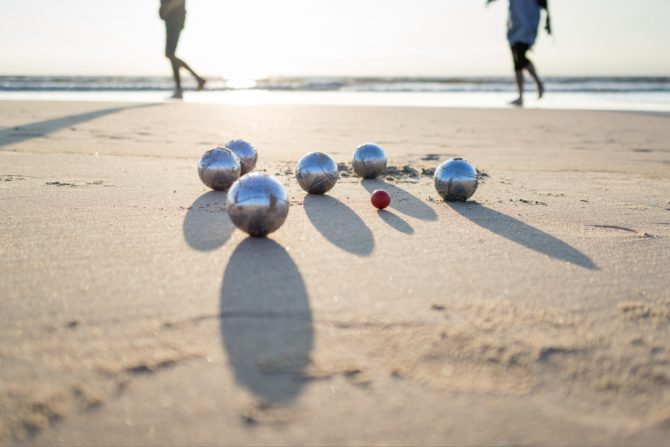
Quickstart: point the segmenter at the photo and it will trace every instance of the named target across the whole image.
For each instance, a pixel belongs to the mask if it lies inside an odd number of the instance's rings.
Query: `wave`
[[[331,91],[364,92],[508,92],[517,90],[512,77],[308,77],[274,77],[255,81],[255,86],[247,89],[274,91]],[[174,87],[173,80],[169,77],[78,76],[0,76],[0,91],[88,91],[93,92],[116,91],[171,91]],[[670,77],[544,77],[546,91],[561,92],[584,92],[599,93],[630,92],[670,92]],[[213,91],[238,90],[227,85],[224,78],[208,78],[207,89]],[[189,78],[185,77],[183,83],[186,90],[195,88],[195,83]]]

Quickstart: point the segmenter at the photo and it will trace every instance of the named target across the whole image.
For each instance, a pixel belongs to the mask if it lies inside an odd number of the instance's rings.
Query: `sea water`
[[[451,107],[475,107],[496,108],[509,107],[508,102],[517,98],[516,87],[512,78],[501,77],[429,78],[390,77],[370,78],[315,77],[301,78],[280,77],[258,80],[227,80],[209,77],[206,91],[192,92],[195,85],[191,78],[184,77],[184,101],[196,103],[249,104],[299,104],[322,105]],[[544,77],[546,93],[542,100],[537,100],[534,85],[528,81],[524,98],[526,108],[602,110],[628,110],[670,112],[670,77]],[[171,77],[86,77],[64,76],[1,76],[0,81],[0,100],[112,101],[117,102],[160,102],[166,100],[174,86]]]

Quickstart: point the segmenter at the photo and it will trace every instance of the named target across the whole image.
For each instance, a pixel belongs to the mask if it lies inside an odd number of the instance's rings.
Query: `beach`
[[[670,291],[670,113],[659,111],[610,111],[368,106],[40,101],[0,101],[0,445],[667,445],[670,441]],[[239,138],[249,140],[259,152],[258,171],[273,175],[286,187],[291,204],[285,225],[267,238],[254,239],[235,229],[225,212],[226,193],[210,191],[200,182],[195,165],[205,151]],[[469,160],[481,174],[476,195],[464,203],[444,203],[436,193],[430,169],[455,156]],[[337,186],[324,196],[308,196],[295,182],[295,164],[309,151],[327,152],[342,166]],[[351,172],[351,153],[366,141],[383,146],[394,169],[376,180],[362,180]],[[371,207],[370,193],[385,188],[393,199],[385,212]]]

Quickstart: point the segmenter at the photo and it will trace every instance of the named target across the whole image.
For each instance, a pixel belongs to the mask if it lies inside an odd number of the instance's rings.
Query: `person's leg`
[[[180,75],[179,71],[183,63],[175,54],[181,30],[183,29],[184,17],[176,16],[165,18],[166,30],[166,42],[165,55],[170,61],[172,66],[173,76],[175,84],[175,90],[172,98],[181,99],[182,97],[182,91]]]
[[[515,78],[518,91],[519,95],[519,98],[509,103],[515,105],[519,105],[519,106],[523,105],[524,78],[523,70],[515,70]]]
[[[204,78],[199,77],[184,61],[173,55],[168,56],[172,64],[173,71],[173,75],[175,80],[176,87],[175,94],[175,98],[182,98],[182,86],[181,88],[179,69],[184,68],[188,70],[196,79],[198,84],[195,91],[199,91],[203,89],[206,82]]]
[[[183,60],[177,59],[180,63],[182,67],[188,70],[195,78],[198,83],[197,88],[196,86],[196,91],[199,91],[203,89],[206,82],[206,80],[195,73]]]
[[[538,99],[542,98],[544,90],[543,84],[539,78],[533,64],[529,59],[528,62],[525,67],[526,69],[532,77],[536,85],[537,90],[538,94]]]
[[[172,65],[172,73],[174,77],[174,81],[176,86],[175,90],[175,94],[174,98],[182,98],[181,78],[179,75],[179,69],[183,67],[184,68],[191,72],[191,73],[195,78],[198,84],[195,90],[199,91],[203,89],[207,81],[196,74],[184,61],[180,59],[176,56],[172,55],[173,56],[168,56]]]
[[[172,98],[183,98],[179,69],[183,67],[187,69],[197,80],[197,84],[196,91],[203,90],[206,80],[197,75],[186,63],[175,55],[179,39],[180,33],[184,25],[184,17],[179,16],[177,17],[169,17],[166,21],[166,57],[169,58],[172,65],[174,81],[175,81],[175,92]]]
[[[514,61],[515,79],[519,95],[518,99],[514,100],[510,104],[519,106],[523,105],[524,77],[523,70],[528,62],[525,56],[525,54],[528,49],[528,45],[523,43],[517,42],[511,47]]]
[[[173,76],[175,83],[175,91],[172,98],[179,99],[183,97],[179,71],[181,67],[181,60],[174,56],[174,55],[166,56],[170,59],[173,71]]]

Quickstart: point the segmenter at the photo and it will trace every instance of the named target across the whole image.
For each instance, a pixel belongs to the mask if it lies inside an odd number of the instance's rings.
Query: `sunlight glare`
[[[226,82],[226,87],[233,89],[245,89],[254,88],[257,84],[255,80],[249,79],[232,79],[227,81]]]

